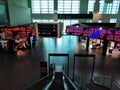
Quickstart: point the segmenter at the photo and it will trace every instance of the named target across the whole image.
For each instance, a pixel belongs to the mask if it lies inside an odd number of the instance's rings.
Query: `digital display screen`
[[[42,37],[57,37],[58,29],[57,31],[58,27],[57,24],[52,24],[44,23],[46,24],[42,23],[37,25],[38,27],[39,36]]]
[[[61,19],[92,19],[93,18],[93,14],[58,14],[58,18]]]

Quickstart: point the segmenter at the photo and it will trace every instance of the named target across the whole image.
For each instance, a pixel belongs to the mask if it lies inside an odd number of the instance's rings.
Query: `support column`
[[[38,27],[36,22],[34,25],[33,23],[33,26],[35,30],[35,32],[36,44],[38,44],[39,36]]]
[[[107,6],[108,8],[110,3],[105,3],[103,7],[103,14],[106,14],[107,10]],[[105,20],[107,19],[103,19],[102,22],[107,23],[111,22],[110,21],[110,19]]]
[[[96,0],[94,4],[94,12],[99,12],[99,8],[100,4],[99,5],[99,0]]]
[[[54,21],[57,22],[58,20],[58,14],[57,16],[58,12],[58,6],[57,8],[58,4],[58,0],[54,0]]]
[[[102,55],[106,55],[107,50],[108,42],[109,41],[105,40],[103,42]]]
[[[117,20],[116,25],[116,27],[120,27],[120,3],[119,6],[118,15],[116,15]]]
[[[89,42],[90,40],[88,36],[86,39],[86,52],[90,51],[89,50]]]
[[[32,23],[32,4],[31,0],[28,0],[28,8],[30,8],[30,11],[31,19],[30,19]]]
[[[80,0],[80,13],[82,14],[86,14],[88,9],[88,0]],[[89,38],[87,36],[86,41],[86,52],[88,52],[89,48]],[[88,20],[86,19],[84,20],[82,20],[82,21],[86,22]],[[81,23],[81,20],[80,20],[79,19],[79,23]],[[80,39],[80,36],[79,37]]]
[[[99,7],[100,5],[99,0],[96,0],[94,4],[94,8],[93,17],[93,22],[96,22],[96,24],[101,17],[101,15],[99,13]]]
[[[80,14],[86,14],[88,9],[88,0],[80,0]],[[88,19],[83,19],[82,22],[86,22],[87,20]],[[81,20],[78,21],[81,23]]]
[[[80,13],[87,13],[88,5],[88,0],[80,0]]]

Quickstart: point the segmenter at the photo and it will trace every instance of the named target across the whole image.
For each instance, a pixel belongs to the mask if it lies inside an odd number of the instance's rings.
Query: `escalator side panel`
[[[23,88],[22,90],[43,90],[43,87],[44,89],[46,85],[52,80],[53,75],[53,74],[46,77],[35,82],[28,86]]]

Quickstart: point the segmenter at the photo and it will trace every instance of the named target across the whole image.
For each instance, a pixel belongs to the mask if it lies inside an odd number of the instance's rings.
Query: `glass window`
[[[80,0],[58,0],[58,13],[65,13],[63,14],[68,13],[73,14],[71,13],[78,14],[79,13],[80,5]]]
[[[55,0],[32,0],[32,13],[41,13],[45,14],[54,13],[54,5],[53,1]],[[50,10],[49,11],[49,9],[50,9]]]
[[[49,22],[53,22],[53,20],[43,20],[37,19],[33,19],[33,22],[44,23],[44,22],[48,23]]]
[[[119,8],[120,0],[113,0],[113,3],[105,3],[104,0],[101,0],[100,2],[100,6],[99,13],[102,14],[118,14],[118,13]]]
[[[78,20],[66,20],[60,19],[62,20],[58,20],[58,21],[63,23],[63,34],[65,32],[67,24],[68,25],[76,24],[80,21]]]
[[[91,23],[89,22],[93,22],[93,20],[87,20],[86,22]]]
[[[110,23],[116,23],[117,19],[113,18],[111,20],[110,18]]]
[[[95,0],[89,0],[88,3],[88,9],[87,13],[92,12],[94,12],[94,6]]]
[[[40,1],[38,0],[32,0],[32,13],[40,13]]]

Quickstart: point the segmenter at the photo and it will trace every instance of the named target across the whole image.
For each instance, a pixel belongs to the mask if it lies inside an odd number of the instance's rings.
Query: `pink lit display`
[[[105,28],[101,28],[91,27],[85,28],[81,26],[67,26],[66,29],[66,33],[70,35],[73,35],[80,36],[80,35],[84,37],[90,37],[95,38],[91,36],[94,35],[95,35],[96,31],[100,32],[98,33],[98,37],[96,38],[101,39],[106,39],[107,40],[120,42],[120,30],[119,29],[117,30],[110,30]]]
[[[97,28],[88,28],[84,30],[83,36],[88,37],[92,35],[92,33],[93,35],[95,31],[99,29]]]

